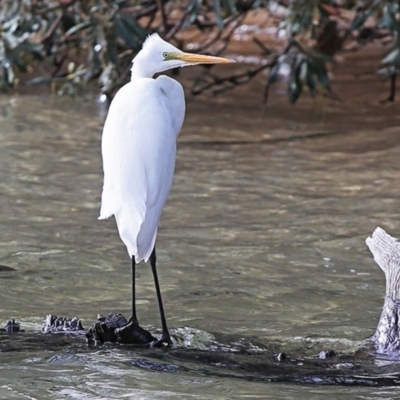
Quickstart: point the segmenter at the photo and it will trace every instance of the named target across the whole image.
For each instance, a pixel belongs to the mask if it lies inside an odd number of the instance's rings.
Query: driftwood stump
[[[400,349],[400,339],[399,335],[400,331],[400,252],[400,243],[382,229],[377,227],[371,237],[366,238],[366,243],[373,255],[376,262],[384,272],[386,277],[386,293],[382,313],[374,335],[372,339],[374,342],[378,353],[391,355],[392,356],[399,355]]]

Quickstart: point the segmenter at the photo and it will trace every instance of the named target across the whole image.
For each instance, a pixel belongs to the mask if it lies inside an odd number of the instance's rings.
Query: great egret
[[[225,58],[185,53],[163,40],[157,34],[153,34],[146,39],[141,50],[132,61],[131,81],[122,87],[116,94],[110,106],[103,130],[102,141],[102,149],[104,180],[99,219],[107,219],[114,214],[121,239],[126,246],[132,261],[132,318],[137,321],[135,298],[135,269],[137,262],[150,260],[162,323],[162,337],[156,344],[172,345],[166,322],[156,268],[156,258],[155,243],[160,218],[172,184],[175,164],[176,146],[176,139],[180,131],[185,115],[185,102],[183,89],[180,83],[166,76],[160,75],[157,79],[153,79],[154,74],[173,68],[200,64],[229,63],[234,61]]]

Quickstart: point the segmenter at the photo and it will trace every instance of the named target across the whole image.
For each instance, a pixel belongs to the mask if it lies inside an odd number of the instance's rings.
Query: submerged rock
[[[0,328],[0,331],[11,333],[24,332],[24,330],[21,330],[19,322],[15,322],[15,319],[9,319],[4,326],[4,328]]]
[[[336,352],[335,351],[330,349],[331,350],[325,350],[320,352],[317,357],[320,359],[324,359],[331,358],[336,356]]]
[[[88,330],[84,328],[80,319],[76,317],[58,317],[52,314],[47,315],[42,327],[42,333],[69,333],[85,335],[88,343],[93,344],[101,344],[105,342],[114,342],[126,344],[133,344],[150,345],[158,340],[148,331],[139,326],[138,321],[131,319],[127,320],[121,313],[111,313],[104,316],[98,315],[97,319]],[[20,326],[13,321],[9,321],[4,329],[11,333],[14,326],[14,332]]]
[[[47,315],[42,327],[42,332],[45,333],[84,333],[86,332],[82,325],[81,320],[76,317],[68,318],[70,317],[58,317],[52,314]]]
[[[372,339],[375,345],[377,353],[392,356],[400,356],[400,258],[400,243],[382,229],[377,227],[371,237],[366,238],[366,243],[373,255],[375,260],[385,274],[386,278],[386,292],[385,299],[380,319],[377,326],[376,331]]]

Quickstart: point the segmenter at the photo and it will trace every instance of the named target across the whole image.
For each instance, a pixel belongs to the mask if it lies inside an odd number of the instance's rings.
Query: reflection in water
[[[92,350],[78,339],[38,335],[45,314],[79,315],[87,328],[99,312],[129,312],[129,259],[116,234],[115,222],[97,222],[101,184],[100,139],[102,120],[94,107],[70,101],[27,96],[0,99],[0,153],[2,225],[0,263],[0,321],[18,317],[27,331],[26,336],[0,337],[0,398],[7,398],[171,398],[225,399],[230,398],[318,398],[332,392],[331,388],[269,384],[254,378],[270,376],[283,367],[269,356],[281,350],[298,357],[310,356],[328,348],[350,355],[363,346],[376,327],[384,294],[384,278],[365,247],[364,240],[378,224],[397,237],[400,148],[398,141],[398,110],[370,102],[324,103],[304,101],[294,108],[281,106],[287,99],[278,100],[262,111],[256,94],[249,93],[245,102],[238,97],[246,93],[242,87],[235,97],[197,99],[188,104],[188,115],[179,143],[176,177],[159,232],[159,273],[167,315],[178,349],[168,352],[108,346]],[[158,315],[150,269],[141,264],[138,273],[138,313],[142,325],[158,330]],[[255,347],[254,354],[222,360],[207,358],[216,342],[234,349]],[[335,388],[340,397],[389,398],[383,390]],[[383,371],[375,359],[365,355],[365,365],[373,366],[374,373],[394,373],[393,369]],[[196,363],[193,351],[204,352]],[[231,365],[247,366],[246,373]]]

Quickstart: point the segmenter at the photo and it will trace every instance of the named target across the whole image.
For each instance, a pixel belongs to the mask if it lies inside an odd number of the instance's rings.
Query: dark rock
[[[324,350],[319,353],[317,357],[320,359],[325,359],[337,356],[334,350]]]
[[[278,353],[274,354],[273,359],[278,361],[282,361],[286,359],[287,357],[287,355],[285,353],[281,352],[282,353]]]
[[[86,334],[87,341],[94,344],[108,342],[116,342],[124,344],[130,344],[149,345],[157,339],[148,331],[139,326],[138,322],[131,317],[128,322],[122,314],[111,313],[105,316],[99,316],[96,322],[91,326]]]
[[[4,328],[0,328],[0,331],[11,333],[24,332],[24,330],[21,330],[20,327],[20,323],[16,322],[15,321],[13,318],[12,320],[8,320],[6,324],[5,323]]]

